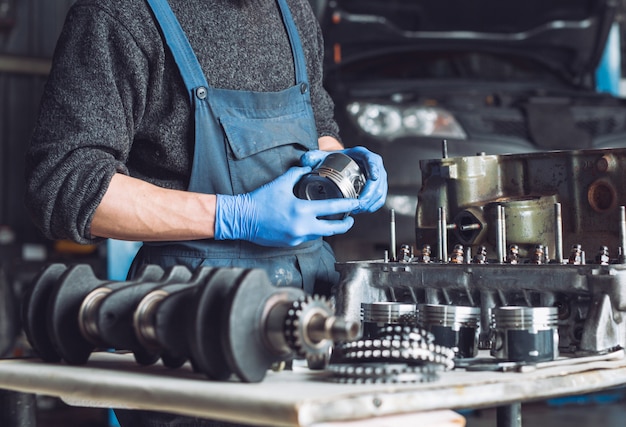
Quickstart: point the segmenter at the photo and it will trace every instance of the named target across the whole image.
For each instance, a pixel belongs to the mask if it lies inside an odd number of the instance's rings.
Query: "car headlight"
[[[417,136],[443,138],[466,139],[466,134],[454,117],[447,111],[441,108],[424,106],[403,106],[354,102],[347,106],[348,113],[361,129],[374,137],[387,140],[392,140],[400,137]]]

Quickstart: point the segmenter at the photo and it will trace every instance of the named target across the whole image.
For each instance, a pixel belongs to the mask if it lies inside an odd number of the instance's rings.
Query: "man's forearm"
[[[91,232],[93,236],[123,240],[144,241],[193,240],[214,237],[214,229],[216,196],[184,191],[164,189],[141,180],[117,173],[112,179],[108,189],[94,215],[91,225]]]

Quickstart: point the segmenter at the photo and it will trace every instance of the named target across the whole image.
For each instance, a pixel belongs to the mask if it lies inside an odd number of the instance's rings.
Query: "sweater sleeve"
[[[55,51],[52,69],[45,87],[38,118],[26,156],[26,207],[34,222],[47,237],[54,239],[70,239],[84,244],[96,241],[90,234],[90,224],[95,211],[108,187],[111,178],[117,172],[129,174],[125,164],[132,143],[135,123],[140,121],[145,100],[147,60],[131,35],[105,10],[92,6],[82,6],[73,9],[69,12]]]

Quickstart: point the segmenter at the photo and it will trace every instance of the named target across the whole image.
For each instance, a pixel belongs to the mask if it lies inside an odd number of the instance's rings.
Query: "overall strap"
[[[162,31],[166,42],[174,58],[192,100],[195,88],[202,87],[208,87],[208,83],[197,58],[179,22],[175,16],[167,0],[146,0],[151,8]]]
[[[280,8],[283,21],[289,37],[294,61],[296,83],[308,82],[306,67],[306,62],[302,44],[294,20],[285,0],[277,0]]]

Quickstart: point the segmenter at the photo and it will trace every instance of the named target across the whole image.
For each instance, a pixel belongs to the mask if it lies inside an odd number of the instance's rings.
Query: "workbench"
[[[158,364],[147,366],[138,365],[130,354],[103,353],[93,353],[87,364],[80,366],[45,363],[36,358],[0,360],[0,389],[58,397],[73,406],[126,408],[153,410],[274,427],[389,426],[414,426],[418,418],[421,425],[463,425],[464,419],[449,410],[474,408],[499,407],[567,395],[581,394],[626,385],[626,359],[593,362],[576,365],[537,369],[530,372],[479,372],[460,370],[442,372],[438,381],[413,384],[340,384],[329,382],[324,372],[310,370],[297,364],[290,370],[277,372],[269,371],[261,383],[242,383],[236,380],[221,382],[210,381],[187,365],[173,370]],[[426,417],[433,417],[433,424],[424,423]]]

